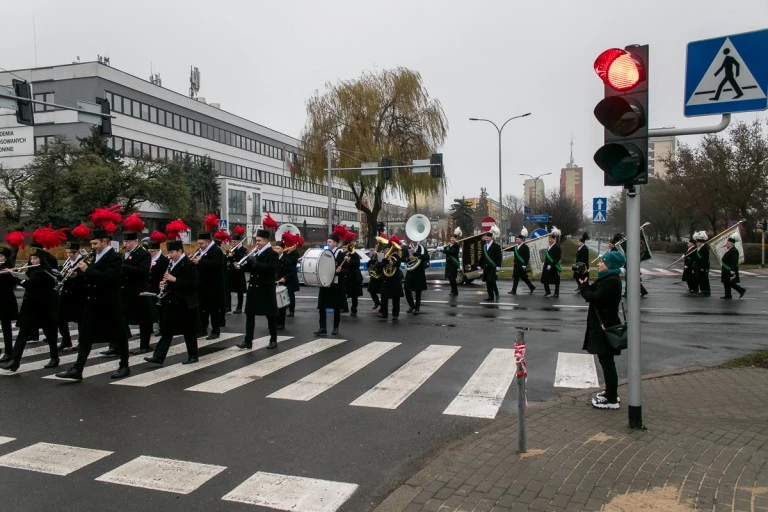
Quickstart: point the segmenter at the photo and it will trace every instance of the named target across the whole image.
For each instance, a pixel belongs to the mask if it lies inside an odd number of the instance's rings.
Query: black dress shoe
[[[242,309],[236,309],[234,312],[234,314],[242,314]]]
[[[552,294],[549,293],[546,293],[542,296],[544,297],[548,297]]]
[[[219,339],[220,335],[220,333],[211,333],[210,335],[206,336],[205,340],[210,340]]]
[[[285,330],[285,325],[277,325],[276,328],[276,330]]]
[[[0,364],[0,368],[10,371],[14,372],[18,370],[20,366],[20,363],[12,359],[2,364]]]
[[[339,332],[338,328],[335,328],[333,329],[331,334],[334,335],[334,336],[339,334]]]
[[[45,365],[44,364],[44,368],[48,369],[58,367],[60,362],[59,358],[51,358],[49,362]]]
[[[63,350],[67,349],[72,348],[72,344],[71,342],[67,343],[62,341],[58,346],[58,350]]]
[[[372,307],[372,311],[373,309],[374,311],[380,308],[380,305],[375,305]]]
[[[508,292],[507,293],[511,295],[516,295],[516,291],[512,291],[512,290]]]
[[[420,310],[419,309],[415,309],[413,312],[414,315],[418,315],[420,314]]]
[[[140,355],[148,353],[152,351],[153,350],[149,347],[145,348],[140,348],[133,350],[129,351],[130,355]]]
[[[108,349],[108,350],[100,352],[100,355],[107,357],[118,357],[119,355],[117,351],[113,349]]]
[[[388,317],[388,316],[382,313],[378,313],[377,317],[381,319],[387,319]]]
[[[11,360],[12,358],[11,354],[7,353],[0,357],[0,363],[3,363]]]
[[[197,338],[202,338],[207,336],[208,335],[207,331],[202,331],[204,332],[200,332],[197,334]]]
[[[530,288],[529,293],[532,294],[533,294],[536,288],[535,286],[532,288]]]
[[[723,296],[721,297],[720,298],[720,299],[724,299],[728,300],[732,299],[732,296]]]
[[[493,296],[490,296],[486,297],[485,301],[488,302],[492,302],[494,301],[494,297]]]
[[[150,357],[144,357],[144,360],[147,362],[156,364],[163,365],[164,361],[160,359],[153,356],[148,356]]]
[[[198,363],[199,361],[198,357],[189,357],[189,358],[181,363],[185,365],[188,364]]]
[[[270,339],[269,343],[266,348],[269,349],[275,349],[277,346],[277,340],[275,339]]]
[[[326,336],[327,334],[327,330],[323,328],[321,328],[313,333],[313,335],[318,336]]]
[[[74,366],[66,371],[55,374],[55,377],[60,378],[66,379],[70,379],[80,381],[82,380],[82,371],[79,370]]]
[[[290,311],[289,311],[286,316],[289,317],[293,317],[295,316],[294,312]]]
[[[350,313],[350,317],[357,317],[357,313],[358,312],[354,311]]]
[[[250,341],[244,341],[241,343],[235,346],[241,349],[252,349],[252,342]]]
[[[397,315],[393,314],[392,317],[393,320],[398,320],[399,318],[399,314]]]
[[[112,379],[117,379],[124,378],[130,375],[130,368],[126,366],[122,366],[118,368],[117,372],[113,373],[110,377]]]
[[[556,293],[552,295],[552,298],[557,298],[560,296],[558,295],[560,294]]]
[[[739,298],[741,299],[744,295],[746,293],[746,289],[743,289],[743,290],[739,292]]]

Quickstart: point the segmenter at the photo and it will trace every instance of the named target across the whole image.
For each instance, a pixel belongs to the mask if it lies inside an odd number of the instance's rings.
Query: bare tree
[[[582,209],[581,204],[577,202],[575,198],[558,190],[554,190],[546,196],[542,205],[544,211],[548,212],[550,216],[552,224],[562,231],[562,235],[567,235],[577,233],[581,225],[582,215]]]
[[[31,178],[31,173],[28,168],[12,169],[5,169],[0,164],[0,185],[2,185],[0,192],[0,207],[2,210],[2,222],[4,226],[10,230],[22,229],[21,219],[26,199],[28,195],[28,185]]]

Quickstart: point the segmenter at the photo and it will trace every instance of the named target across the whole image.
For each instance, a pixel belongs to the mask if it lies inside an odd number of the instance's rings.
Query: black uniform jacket
[[[502,253],[500,245],[493,240],[490,247],[487,251],[487,258],[486,255],[486,244],[484,241],[481,250],[480,265],[483,269],[482,280],[485,282],[497,281],[496,267],[501,267],[502,261]],[[489,257],[491,261],[488,261]]]
[[[739,260],[739,250],[734,246],[723,254],[721,269],[721,282],[724,283],[728,281],[732,283],[739,283],[740,281],[738,268]]]
[[[580,293],[589,304],[585,336],[582,349],[592,354],[618,355],[621,351],[615,351],[607,340],[598,318],[598,313],[605,327],[609,327],[621,324],[618,311],[622,293],[621,275],[613,274],[598,279],[590,284],[583,284],[580,288]]]
[[[530,254],[530,248],[524,243],[514,247],[513,250],[514,263],[513,270],[513,277],[521,277],[525,276],[529,268]]]
[[[349,261],[344,263],[342,270],[344,274],[346,296],[350,298],[355,297],[359,297],[363,295],[362,276],[360,269],[360,258],[359,254],[356,250],[354,254],[346,254],[344,258],[349,257]]]
[[[318,294],[318,309],[334,308],[335,309],[342,309],[346,303],[345,290],[345,275],[343,269],[337,273],[333,284],[329,287],[321,287]],[[335,263],[337,269],[342,263],[346,255],[340,248],[336,248],[334,255]]]
[[[246,315],[273,316],[278,316],[276,294],[276,281],[278,261],[278,254],[269,246],[263,252],[252,255],[242,267],[251,273],[246,298],[245,311]]]
[[[242,244],[241,246],[235,249],[231,254],[227,256],[227,269],[228,289],[230,293],[244,293],[246,290],[246,279],[244,270],[236,268],[234,265],[247,255],[248,251]]]
[[[290,253],[284,253],[278,260],[276,271],[276,280],[284,279],[284,283],[277,283],[284,286],[289,290],[294,292],[299,290],[298,278],[296,274],[296,265],[298,257],[295,253],[295,250]]]
[[[694,272],[708,272],[710,268],[709,251],[709,247],[707,244],[703,244],[694,251],[693,265]]]
[[[25,290],[18,321],[19,325],[27,326],[31,328],[47,326],[50,321],[55,325],[57,308],[58,295],[55,290],[57,279],[51,272],[50,268],[40,266],[26,270],[27,279],[20,283]]]
[[[411,253],[411,256],[418,258],[421,263],[413,270],[408,270],[405,277],[406,285],[412,290],[427,290],[426,269],[429,265],[430,258],[426,249],[422,245],[418,245]]]
[[[139,294],[148,290],[148,282],[150,274],[151,256],[143,246],[138,245],[134,250],[123,255],[122,276],[122,294],[124,313],[129,324],[136,324],[145,319],[151,317],[151,298]]]
[[[380,272],[384,275],[384,279],[382,287],[382,292],[387,298],[394,297],[404,297],[403,284],[403,274],[400,268],[401,258],[399,254],[395,252],[390,257],[393,263],[393,267],[396,269],[394,273],[390,278],[383,274],[383,270],[389,266],[387,261],[383,262]]]
[[[204,255],[199,260],[197,266],[200,284],[200,304],[207,310],[215,310],[223,307],[224,295],[224,273],[226,266],[226,258],[223,252],[219,246],[212,242],[212,245]]]
[[[94,257],[94,262],[80,275],[72,279],[84,279],[85,305],[80,327],[81,335],[92,336],[98,341],[102,340],[119,341],[126,337],[125,320],[123,312],[121,292],[123,257],[110,247],[97,262]]]
[[[187,322],[195,322],[197,317],[196,309],[199,305],[198,292],[199,281],[197,267],[184,255],[170,271],[168,272],[176,278],[175,282],[166,281],[165,286],[166,293],[162,299],[162,310],[161,331],[164,335],[168,334],[175,335],[184,333]],[[173,263],[170,261],[169,268]]]
[[[541,278],[541,283],[558,283],[560,277],[558,268],[561,257],[561,249],[558,244],[550,245],[547,250],[543,262],[542,260],[543,268]]]
[[[15,293],[15,289],[17,285],[17,280],[9,273],[0,273],[0,319],[7,320],[13,320],[18,318],[19,309]],[[13,268],[9,261],[0,265],[0,270],[8,268]]]
[[[444,246],[443,251],[446,257],[445,278],[447,279],[456,279],[458,274],[459,266],[460,251],[458,242]]]
[[[159,293],[159,285],[166,271],[169,267],[170,259],[161,253],[156,260],[150,263],[150,267],[148,285],[148,291],[155,293]]]

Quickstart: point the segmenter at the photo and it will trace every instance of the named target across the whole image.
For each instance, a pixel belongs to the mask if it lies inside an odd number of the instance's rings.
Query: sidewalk
[[[624,403],[619,411],[596,410],[587,404],[595,390],[574,392],[548,403],[531,405],[527,412],[527,453],[518,454],[517,415],[502,418],[474,436],[450,447],[393,493],[377,508],[375,512],[458,511],[657,511],[672,512],[696,509],[716,511],[768,511],[768,370],[757,368],[726,369],[699,368],[645,377],[642,383],[642,413],[646,431],[628,429],[626,382],[618,388]]]

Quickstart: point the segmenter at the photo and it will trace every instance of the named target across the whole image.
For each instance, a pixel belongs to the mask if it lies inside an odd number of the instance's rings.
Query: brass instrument
[[[395,265],[396,261],[392,256],[395,251],[397,251],[399,257],[402,255],[402,249],[400,245],[394,242],[390,242],[391,247],[390,248],[385,255],[383,260],[386,264],[383,269],[384,277],[391,277],[395,274],[399,267]]]
[[[415,214],[408,219],[405,229],[409,239],[417,244],[428,237],[431,231],[431,224],[429,220],[425,215],[419,214]],[[416,269],[421,264],[421,260],[419,257],[412,254],[406,264],[406,270],[411,271]]]
[[[227,256],[231,256],[233,255],[235,250],[236,250],[242,246],[244,242],[244,239],[237,244],[233,247],[229,248],[227,251]]]
[[[257,245],[239,261],[233,264],[235,268],[239,270],[246,261],[260,249]]]
[[[376,236],[376,246],[370,256],[368,264],[368,268],[369,274],[372,279],[377,279],[381,278],[381,274],[378,271],[376,267],[379,262],[379,252],[381,251],[388,245],[389,241],[385,238],[380,236]],[[383,262],[383,256],[382,259]]]
[[[193,260],[201,256],[202,252],[202,249],[198,248],[197,250],[190,259],[191,260]]]
[[[350,243],[345,246],[345,247],[347,254],[355,254],[355,248],[353,243]]]

